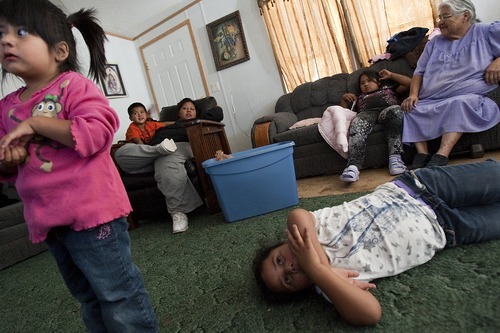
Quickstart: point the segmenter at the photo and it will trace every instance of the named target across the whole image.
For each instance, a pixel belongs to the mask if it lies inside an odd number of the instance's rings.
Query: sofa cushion
[[[328,77],[323,78],[311,83],[311,97],[310,106],[323,106],[327,104],[338,104],[340,101],[342,96],[345,92],[348,74],[338,74]]]
[[[345,73],[342,73],[331,76],[329,81],[328,100],[328,105],[338,105],[340,102],[342,97],[345,93],[347,89],[347,85],[349,74]]]
[[[293,92],[289,94],[289,98],[279,99],[275,107],[275,112],[286,112],[293,111],[297,116],[299,120],[316,117],[321,117],[321,115],[314,111],[312,112],[308,112],[310,108],[321,107],[324,112],[325,105],[332,105],[339,104],[342,96],[345,93],[348,75],[345,73],[341,73],[329,77],[325,77],[313,82],[309,82],[302,84],[295,88]],[[305,111],[309,113],[302,113]]]
[[[300,114],[304,110],[308,109],[312,105],[311,100],[311,96],[312,82],[309,82],[302,84],[295,88],[290,97],[290,102],[292,109],[295,114]]]
[[[308,109],[304,110],[298,114],[297,115],[298,120],[301,120],[313,118],[321,118],[323,114],[327,107],[328,107],[334,104],[325,104],[327,105],[313,106],[309,107]]]
[[[318,124],[321,120],[321,118],[320,117],[316,117],[314,118],[308,118],[298,121],[288,128],[291,129],[295,129],[303,127],[312,126],[310,125]]]

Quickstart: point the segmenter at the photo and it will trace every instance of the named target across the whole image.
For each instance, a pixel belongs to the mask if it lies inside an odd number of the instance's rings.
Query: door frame
[[[143,49],[157,42],[165,37],[182,28],[187,26],[191,40],[191,44],[192,44],[197,61],[199,71],[206,96],[209,96],[209,90],[207,82],[201,61],[191,24],[189,18],[176,26],[170,29],[148,42],[140,46],[139,49],[142,61],[146,74],[149,87],[152,95],[155,108],[158,114],[158,120],[160,115],[160,111],[157,100],[155,92],[149,72],[146,61]]]

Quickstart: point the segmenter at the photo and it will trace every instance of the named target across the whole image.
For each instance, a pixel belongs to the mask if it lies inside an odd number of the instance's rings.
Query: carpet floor
[[[143,274],[146,287],[152,299],[162,332],[427,332],[500,332],[500,241],[444,250],[428,263],[397,276],[376,281],[378,288],[372,292],[381,302],[384,313],[382,321],[376,327],[360,328],[350,326],[341,319],[331,305],[314,293],[302,300],[280,305],[270,305],[262,300],[252,277],[251,264],[255,251],[262,246],[284,239],[285,218],[289,208],[238,222],[226,223],[221,214],[198,213],[190,217],[189,231],[181,234],[171,235],[171,222],[147,221],[131,233],[133,258]],[[0,332],[10,333],[21,332],[85,332],[78,303],[70,296],[58,272],[51,256],[46,252],[0,271]],[[299,206],[311,210],[335,204],[357,197],[360,193],[300,199]]]

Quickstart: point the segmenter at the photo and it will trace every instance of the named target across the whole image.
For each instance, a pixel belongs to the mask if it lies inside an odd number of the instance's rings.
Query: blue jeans
[[[416,197],[423,199],[436,213],[438,221],[445,232],[448,246],[454,246],[487,241],[500,238],[500,163],[490,159],[483,162],[450,166],[424,168],[411,172],[406,172],[397,178],[414,191]]]
[[[67,227],[55,227],[49,233],[46,242],[71,293],[81,304],[85,325],[90,332],[159,332],[154,311],[153,311],[149,296],[144,287],[141,272],[132,262],[130,248],[130,240],[127,229],[128,225],[123,217],[107,223],[84,231],[75,231]]]

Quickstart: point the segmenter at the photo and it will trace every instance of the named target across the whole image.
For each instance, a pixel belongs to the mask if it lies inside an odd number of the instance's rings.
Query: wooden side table
[[[221,150],[226,154],[230,154],[231,150],[224,129],[225,124],[213,121],[205,120],[194,120],[187,122],[183,125],[186,129],[187,134],[193,153],[195,161],[205,194],[207,207],[210,213],[215,213],[221,211],[217,198],[216,193],[209,176],[202,166],[202,162],[215,157],[215,153],[217,150]]]

